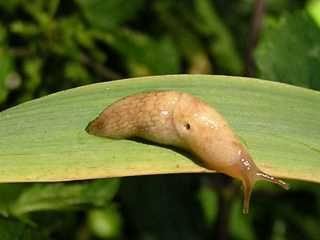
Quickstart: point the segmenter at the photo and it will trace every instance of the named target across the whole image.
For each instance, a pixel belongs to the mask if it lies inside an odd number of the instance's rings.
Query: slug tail
[[[256,173],[256,176],[257,180],[263,180],[271,182],[278,185],[286,190],[287,190],[289,189],[289,185],[285,182],[282,180],[267,174],[261,171],[260,171]]]
[[[98,135],[99,131],[101,131],[102,125],[103,124],[98,121],[98,118],[97,118],[93,120],[89,122],[89,123],[85,129],[87,133],[94,135]]]
[[[92,125],[91,127],[93,121],[90,121],[88,125],[86,126],[85,131],[90,134],[91,134],[92,130],[91,129]]]

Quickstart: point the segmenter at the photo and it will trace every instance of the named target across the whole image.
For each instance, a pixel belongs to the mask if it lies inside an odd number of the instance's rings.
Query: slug
[[[152,92],[140,93],[126,97],[117,101],[105,108],[99,116],[88,124],[86,130],[89,134],[116,139],[120,139],[136,137],[142,138],[157,143],[174,146],[185,150],[191,153],[200,159],[201,163],[205,168],[219,172],[238,179],[242,182],[244,199],[243,200],[243,212],[248,213],[251,194],[254,185],[257,180],[266,180],[277,184],[288,190],[288,185],[283,181],[261,171],[256,165],[248,152],[235,135],[223,117],[213,108],[199,99],[187,93],[172,91],[154,91]]]

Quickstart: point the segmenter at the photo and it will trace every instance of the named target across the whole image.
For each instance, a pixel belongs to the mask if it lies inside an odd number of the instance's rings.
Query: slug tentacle
[[[243,187],[243,197],[244,195],[243,202],[243,212],[244,214],[248,214],[249,210],[250,200],[252,191],[254,186],[256,182],[262,180],[271,182],[280,186],[286,190],[290,189],[289,188],[289,185],[280,179],[277,178],[267,174],[263,172],[257,168],[257,171],[253,177],[253,179],[251,179],[247,177],[244,178],[242,183]]]
[[[243,183],[243,212],[244,214],[248,214],[249,212],[250,202],[251,194],[255,183],[253,180],[253,182],[247,179],[244,179],[242,185]]]
[[[256,173],[256,176],[257,180],[263,180],[271,182],[278,185],[286,190],[289,190],[289,184],[288,184],[282,180],[267,174],[261,171],[260,171]]]
[[[94,135],[116,139],[138,137],[158,143],[182,148],[190,152],[201,160],[201,165],[209,169],[229,175],[242,181],[244,198],[243,205],[243,212],[248,213],[251,194],[254,185],[257,180],[266,180],[277,184],[288,190],[288,185],[282,181],[261,171],[255,164],[248,152],[238,139],[222,116],[213,108],[199,99],[189,94],[173,91],[155,91],[153,92],[141,93],[129,96],[119,100],[104,109],[98,117],[89,123],[86,129],[87,132]]]

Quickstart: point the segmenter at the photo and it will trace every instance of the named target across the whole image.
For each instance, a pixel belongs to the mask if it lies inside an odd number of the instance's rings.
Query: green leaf
[[[206,171],[185,156],[168,148],[127,140],[114,140],[88,135],[85,130],[88,122],[95,118],[107,105],[127,95],[143,91],[168,89],[188,92],[203,99],[223,114],[238,135],[245,141],[257,164],[261,169],[276,176],[320,182],[320,110],[320,92],[273,82],[237,77],[201,75],[164,75],[111,82],[90,85],[61,92],[16,106],[0,113],[0,182],[43,181],[56,181],[150,174],[194,172],[202,172]]]
[[[256,51],[256,58],[258,69],[260,70],[262,78],[269,79],[275,81],[288,83],[299,86],[320,90],[320,82],[319,78],[320,74],[320,29],[310,17],[306,14],[300,12],[298,13],[284,16],[280,21],[269,26]]]
[[[175,44],[176,51],[178,51],[181,58],[184,58],[187,64],[188,69],[187,70],[188,73],[207,73],[211,72],[211,65],[208,54],[204,46],[202,46],[201,37],[199,34],[196,34],[194,29],[190,27],[190,18],[194,20],[194,15],[186,5],[182,2],[162,1],[158,1],[155,5],[155,10],[157,14],[160,19],[161,23],[165,28],[169,35],[173,40]]]
[[[43,240],[48,239],[46,236],[39,231],[39,229],[31,228],[22,223],[13,220],[5,219],[0,218],[0,239],[3,240],[13,240],[17,239],[22,240]]]
[[[137,11],[143,6],[143,0],[133,0],[129,1],[123,0],[107,0],[109,1],[101,0],[77,0],[77,1],[83,12],[88,21],[90,22],[93,27],[102,28],[103,30],[107,30],[111,28],[115,27],[127,20],[136,15]]]
[[[66,77],[67,78],[74,82],[78,83],[78,85],[81,85],[81,83],[86,83],[90,82],[90,75],[87,70],[81,63],[74,61],[69,61],[71,62],[67,62],[65,66],[64,73]]]
[[[103,206],[115,196],[119,186],[119,182],[116,180],[97,180],[92,182],[82,183],[80,182],[74,183],[35,184],[30,187],[25,189],[10,205],[10,214],[18,217],[31,212],[46,210],[52,210],[73,209],[82,205],[88,205]]]
[[[101,36],[105,42],[106,42],[119,52],[127,63],[131,75],[134,76],[148,75],[165,73],[170,74],[179,72],[179,57],[172,41],[168,38],[154,39],[144,34],[128,30],[118,30],[112,34],[108,34]]]
[[[201,205],[203,211],[204,219],[205,217],[207,227],[213,226],[214,224],[215,219],[217,218],[218,210],[218,198],[217,193],[213,191],[213,189],[207,186],[202,186],[198,194],[199,201]]]
[[[320,1],[318,0],[309,0],[306,6],[306,9],[307,11],[316,23],[318,26],[319,28],[320,26]]]
[[[11,23],[10,28],[11,32],[16,33],[14,34],[20,35],[24,37],[32,37],[38,34],[39,34],[40,30],[37,25],[36,25],[32,23],[28,23],[18,20]]]
[[[236,47],[231,34],[228,29],[218,15],[211,1],[207,0],[203,0],[201,1],[195,1],[195,6],[199,19],[197,23],[197,27],[206,37],[210,39],[209,46],[211,51],[215,58],[215,60],[219,66],[225,69],[234,74],[241,74],[244,67],[240,57],[236,49]]]
[[[11,13],[18,7],[21,1],[22,0],[13,0],[11,1],[0,1],[0,8],[2,8],[7,11]]]
[[[98,208],[90,210],[88,214],[88,224],[91,231],[94,235],[103,239],[117,238],[121,235],[122,227],[122,221],[121,216],[118,209],[115,205],[111,205],[106,208]]]
[[[11,206],[21,193],[26,187],[26,185],[24,184],[0,184],[0,197],[1,195],[0,202],[0,215],[6,217],[7,217],[11,214],[10,211]]]
[[[0,48],[0,91],[0,103],[6,99],[7,95],[9,90],[7,85],[10,85],[9,81],[9,77],[13,72],[13,59]]]

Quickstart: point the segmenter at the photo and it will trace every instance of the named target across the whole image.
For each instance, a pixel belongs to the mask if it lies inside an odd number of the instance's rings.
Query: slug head
[[[257,180],[261,180],[268,181],[278,185],[287,190],[289,189],[289,185],[280,179],[277,178],[263,172],[256,166],[249,153],[244,148],[242,144],[238,143],[239,145],[239,149],[242,149],[237,162],[233,167],[233,174],[238,175],[242,183],[243,193],[243,214],[247,214],[249,211],[250,200],[252,191]]]
[[[238,179],[242,182],[244,199],[243,202],[243,213],[248,213],[251,194],[254,185],[257,180],[266,180],[277,184],[288,190],[288,185],[284,182],[263,172],[256,166],[248,152],[233,133],[233,132],[221,115],[208,105],[189,95],[183,95],[176,108],[174,114],[174,122],[177,133],[183,143],[183,147],[199,157],[204,167],[217,171]]]

